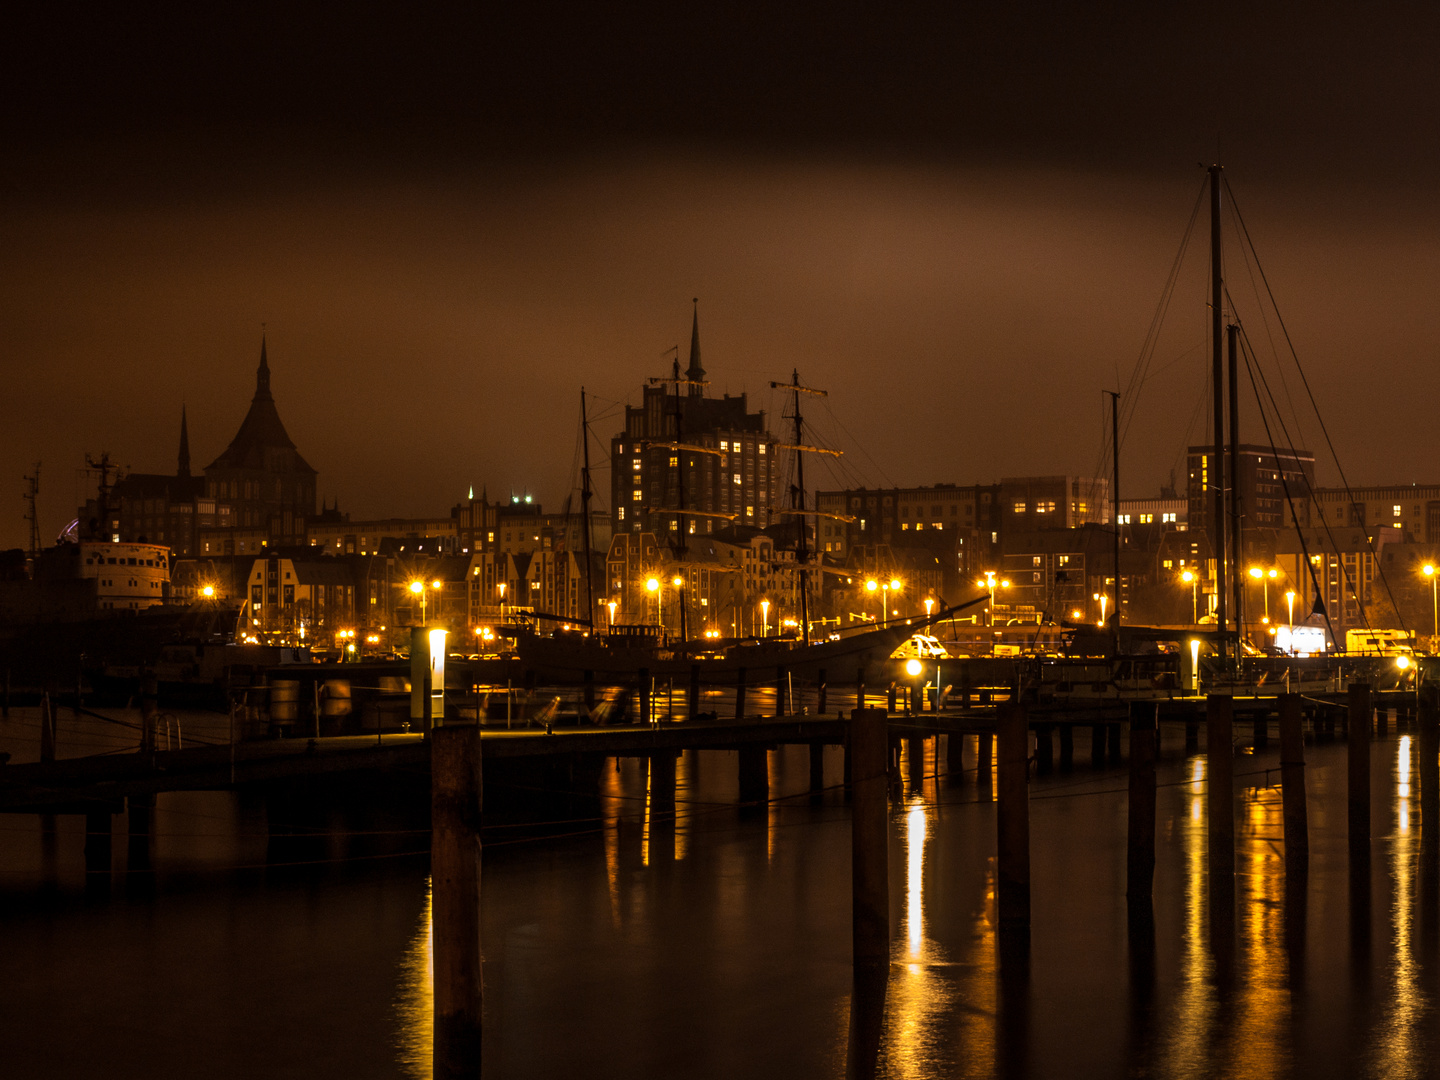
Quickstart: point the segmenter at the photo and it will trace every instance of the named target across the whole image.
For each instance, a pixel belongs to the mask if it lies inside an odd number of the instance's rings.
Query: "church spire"
[[[182,403],[182,418],[181,422],[177,468],[177,476],[185,478],[190,477],[190,455],[187,424],[186,408]]]
[[[689,395],[693,397],[703,397],[704,387],[696,384],[703,382],[705,377],[705,372],[701,364],[701,355],[698,325],[698,297],[691,302],[695,305],[692,322],[692,338],[690,348],[689,364],[686,377],[692,383],[689,387]]]
[[[268,364],[265,334],[262,331],[262,345],[259,366],[257,370],[256,389],[253,400],[272,400],[270,388],[270,371]]]

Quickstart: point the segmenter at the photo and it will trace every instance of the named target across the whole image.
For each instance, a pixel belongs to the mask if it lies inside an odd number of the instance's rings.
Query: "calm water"
[[[1352,880],[1345,846],[1344,745],[1307,746],[1312,852],[1308,882],[1286,895],[1276,750],[1237,755],[1237,914],[1231,935],[1211,933],[1205,871],[1205,756],[1183,756],[1178,729],[1167,728],[1160,779],[1154,931],[1129,925],[1124,898],[1125,772],[1090,769],[1085,738],[1074,771],[1036,780],[1031,808],[1034,916],[1028,961],[1001,947],[994,926],[994,807],[972,781],[948,787],[933,742],[891,817],[893,964],[884,992],[853,986],[849,955],[849,818],[836,792],[812,804],[804,749],[771,754],[772,794],[789,797],[747,817],[736,810],[736,756],[709,752],[680,759],[677,819],[650,814],[642,764],[611,761],[602,777],[601,814],[570,821],[545,839],[503,821],[485,837],[486,1075],[498,1077],[840,1077],[856,1050],[884,1076],[1431,1076],[1440,990],[1440,867],[1422,854],[1414,740],[1393,732],[1373,746],[1373,855],[1368,878]],[[424,832],[409,814],[351,812],[322,820],[318,835],[288,847],[270,842],[263,800],[198,792],[160,796],[150,875],[126,875],[125,817],[116,818],[113,879],[85,878],[82,818],[0,817],[0,1029],[5,1077],[428,1076],[428,895]],[[60,728],[61,755],[133,747],[133,728],[68,717]],[[22,760],[36,756],[36,711],[15,710],[0,726],[0,746]],[[224,739],[225,718],[181,715],[186,741]],[[827,781],[840,779],[839,751],[826,757]]]

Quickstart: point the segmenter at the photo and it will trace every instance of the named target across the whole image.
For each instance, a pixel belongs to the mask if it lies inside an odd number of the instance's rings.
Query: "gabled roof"
[[[270,388],[270,378],[265,341],[262,336],[262,347],[255,392],[249,409],[237,433],[227,448],[206,470],[223,469],[265,470],[285,472],[317,473],[298,453],[279,416]]]

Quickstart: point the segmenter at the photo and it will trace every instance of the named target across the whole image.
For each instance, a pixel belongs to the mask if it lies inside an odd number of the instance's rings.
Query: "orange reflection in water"
[[[1177,831],[1184,855],[1184,931],[1180,986],[1161,1058],[1160,1075],[1199,1075],[1204,1074],[1214,1030],[1216,1005],[1212,986],[1213,968],[1207,944],[1206,916],[1208,887],[1206,865],[1208,816],[1205,809],[1207,768],[1207,758],[1199,754],[1191,760],[1189,782],[1186,786],[1186,813],[1177,823]]]
[[[406,1075],[428,1080],[432,1075],[433,1027],[433,968],[431,886],[427,879],[424,909],[413,937],[401,960],[396,1006],[399,1030],[398,1037],[398,1060]]]
[[[1247,789],[1237,837],[1240,949],[1243,974],[1227,1039],[1228,1069],[1238,1076],[1272,1076],[1285,1071],[1288,1062],[1291,1003],[1288,983],[1289,963],[1284,947],[1284,869],[1282,803],[1279,787]]]
[[[1412,827],[1412,738],[1407,734],[1397,741],[1394,775],[1395,788],[1394,831],[1387,837],[1392,894],[1391,917],[1394,957],[1389,969],[1389,1006],[1381,1011],[1382,1021],[1376,1026],[1370,1054],[1375,1075],[1403,1077],[1427,1075],[1431,1064],[1426,1058],[1421,1024],[1429,1008],[1428,997],[1418,982],[1422,974],[1415,955],[1414,915],[1416,908],[1416,873],[1420,841]]]

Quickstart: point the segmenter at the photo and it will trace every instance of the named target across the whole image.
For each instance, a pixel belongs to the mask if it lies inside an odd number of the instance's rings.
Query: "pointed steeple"
[[[257,370],[256,389],[253,400],[273,400],[270,389],[270,371],[268,364],[265,334],[262,331],[262,346],[259,366]]]
[[[693,384],[689,386],[689,395],[693,397],[703,397],[703,386],[694,384],[704,382],[705,372],[701,364],[701,355],[698,324],[698,297],[691,302],[695,305],[692,321],[692,338],[690,348],[689,365],[686,377]]]
[[[190,453],[188,437],[186,407],[182,404],[182,415],[177,466],[177,476],[186,478],[190,477]]]

